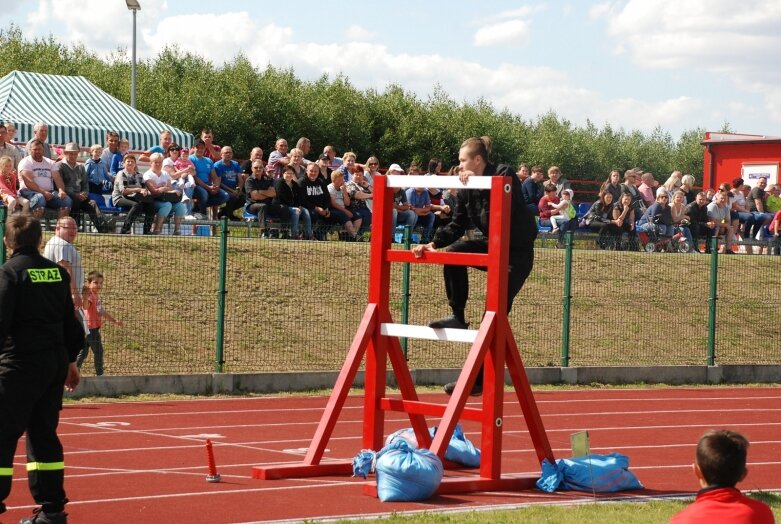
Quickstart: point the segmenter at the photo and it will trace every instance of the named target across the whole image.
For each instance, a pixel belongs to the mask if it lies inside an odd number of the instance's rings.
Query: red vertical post
[[[385,176],[375,176],[374,181],[370,258],[369,281],[369,304],[376,304],[379,312],[379,319],[389,318],[388,306],[390,298],[390,263],[386,260],[385,251],[390,247],[392,211],[391,194],[388,190]],[[385,397],[387,360],[387,339],[380,335],[379,323],[374,330],[366,354],[363,437],[363,448],[379,450],[383,445],[384,421],[384,411],[379,408],[380,399]]]
[[[495,313],[495,332],[484,363],[483,414],[481,449],[481,476],[485,478],[498,479],[501,475],[501,465],[504,383],[505,344],[508,328],[506,316],[508,264],[509,255],[510,199],[511,186],[506,177],[494,177],[491,184],[488,244],[489,264],[487,268],[486,311]]]

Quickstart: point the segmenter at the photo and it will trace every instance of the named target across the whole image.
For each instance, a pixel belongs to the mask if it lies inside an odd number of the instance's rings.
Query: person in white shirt
[[[68,216],[72,203],[71,198],[67,195],[64,183],[54,161],[44,156],[44,142],[34,138],[29,144],[30,156],[25,157],[19,164],[18,169],[20,176],[20,196],[28,199],[30,203],[30,210],[36,218],[42,218],[45,208],[58,210],[58,218]]]

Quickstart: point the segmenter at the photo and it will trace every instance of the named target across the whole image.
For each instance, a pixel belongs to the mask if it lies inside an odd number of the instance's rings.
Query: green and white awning
[[[15,123],[17,133],[14,140],[18,142],[26,142],[33,137],[33,129],[36,123],[43,122],[48,125],[49,133],[48,143],[59,145],[75,141],[82,147],[89,147],[94,144],[105,145],[107,131],[117,131],[121,138],[128,138],[131,149],[145,151],[159,144],[159,133],[164,129],[169,130],[177,144],[188,147],[193,145],[193,136],[147,115],[135,109],[106,93],[81,76],[65,76],[13,71],[0,80],[0,120]]]

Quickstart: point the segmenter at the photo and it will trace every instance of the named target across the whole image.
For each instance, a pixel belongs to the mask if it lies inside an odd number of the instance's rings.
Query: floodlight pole
[[[131,107],[135,109],[136,107],[136,32],[136,23],[137,11],[142,8],[137,0],[126,0],[127,8],[132,11],[133,15],[132,47],[131,74]]]
[[[136,21],[137,9],[132,9],[133,17],[133,30],[132,51],[131,74],[131,107],[135,109],[136,107]]]

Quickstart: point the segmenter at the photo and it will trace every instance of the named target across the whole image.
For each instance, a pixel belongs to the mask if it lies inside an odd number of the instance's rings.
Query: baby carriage
[[[672,252],[687,253],[692,249],[690,243],[679,226],[673,226],[673,236],[667,236],[660,233],[661,228],[658,223],[660,217],[655,216],[652,224],[648,223],[646,229],[639,232],[640,240],[644,247],[644,250],[649,253],[658,252]]]

